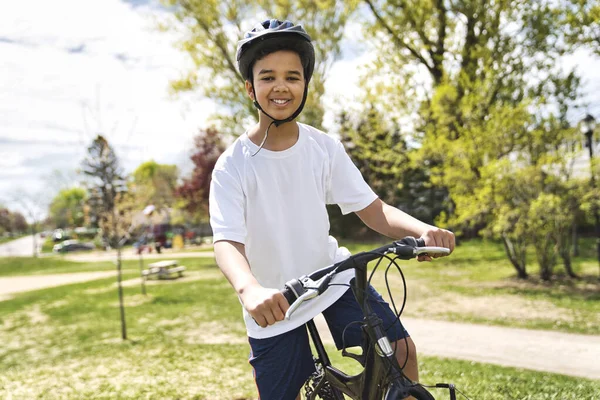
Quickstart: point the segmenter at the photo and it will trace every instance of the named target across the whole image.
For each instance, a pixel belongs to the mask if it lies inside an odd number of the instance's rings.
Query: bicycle
[[[295,310],[303,303],[323,293],[329,286],[333,276],[349,269],[355,269],[355,276],[349,285],[352,289],[364,314],[363,326],[362,354],[354,354],[342,349],[342,355],[357,360],[363,368],[359,374],[352,376],[346,374],[333,366],[325,349],[313,319],[305,324],[308,330],[317,355],[314,359],[316,371],[309,379],[304,386],[307,399],[344,400],[344,394],[355,400],[399,400],[412,396],[418,400],[436,400],[423,385],[412,381],[405,376],[394,354],[394,350],[385,333],[382,320],[373,312],[366,300],[367,289],[372,277],[382,260],[386,259],[390,261],[388,269],[394,264],[402,275],[402,271],[394,260],[399,259],[406,260],[414,258],[421,254],[449,254],[449,249],[438,247],[425,247],[424,240],[407,237],[374,250],[356,254],[345,260],[314,272],[310,275],[288,281],[282,291],[290,306],[286,314],[286,319],[290,319]],[[453,384],[439,383],[435,387],[448,389],[451,400],[456,400],[456,389]],[[367,264],[379,258],[379,261],[367,279]],[[398,312],[392,298],[392,304],[398,320],[402,311]]]

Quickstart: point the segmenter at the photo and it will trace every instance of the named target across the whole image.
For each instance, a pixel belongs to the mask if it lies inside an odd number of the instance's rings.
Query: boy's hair
[[[314,69],[315,57],[314,49],[310,37],[302,27],[301,25],[295,25],[289,21],[283,21],[272,19],[257,25],[250,31],[245,34],[244,38],[238,42],[237,58],[238,64],[238,68],[244,80],[248,80],[252,82],[253,78],[252,73],[252,68],[257,61],[276,51],[287,50],[292,51],[298,54],[301,60],[304,70],[305,81],[308,85]]]
[[[297,42],[283,39],[277,40],[266,40],[264,44],[254,53],[254,58],[248,67],[248,78],[252,83],[253,75],[253,68],[256,62],[277,51],[290,51],[299,55],[306,78],[306,72],[309,68],[310,58],[306,53],[306,48]],[[306,80],[310,80],[309,76]]]

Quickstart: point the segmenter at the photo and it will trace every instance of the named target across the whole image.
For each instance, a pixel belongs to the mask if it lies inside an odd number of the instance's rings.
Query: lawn
[[[437,259],[431,262],[402,261],[398,262],[407,280],[407,303],[404,315],[413,317],[479,323],[535,329],[547,329],[573,333],[600,334],[600,284],[593,240],[581,242],[582,256],[573,260],[574,268],[582,279],[570,279],[563,276],[550,282],[543,282],[538,277],[538,268],[532,256],[527,267],[531,277],[526,282],[516,278],[515,270],[507,259],[501,244],[477,240],[461,243],[450,257]],[[400,274],[394,269],[389,271],[389,281],[395,301],[401,301],[403,295]],[[349,243],[348,247],[352,252],[368,250],[380,244],[357,244]],[[386,290],[384,273],[375,274],[373,284],[382,291]],[[561,266],[556,266],[556,272],[562,275]],[[388,265],[381,264],[381,272]]]
[[[600,335],[600,285],[593,241],[583,241],[581,245],[582,256],[574,259],[574,268],[582,278],[577,280],[563,278],[544,283],[537,276],[537,268],[532,256],[528,266],[531,279],[524,281],[516,278],[514,269],[506,258],[501,244],[478,240],[460,243],[452,256],[421,263],[415,261],[401,262],[401,266],[407,280],[407,304],[403,315],[412,317],[477,323]],[[115,264],[110,261],[87,263],[70,261],[61,256],[36,258],[0,258],[0,277],[7,276],[111,270],[115,270]],[[401,301],[403,294],[401,277],[394,269],[389,272],[389,280],[395,301]],[[184,265],[214,266],[213,258],[185,258]],[[344,243],[354,253],[377,247],[381,243],[369,244]],[[134,273],[139,272],[139,260],[123,260],[122,264],[124,271]],[[382,272],[375,275],[373,283],[382,292],[386,291],[384,276]],[[560,273],[561,269],[558,265],[555,270]],[[173,258],[166,253],[164,258]],[[144,265],[151,261],[145,259]]]
[[[121,340],[116,286],[113,278],[24,293],[0,304],[0,398],[31,399],[256,399],[255,388],[247,358],[249,350],[244,333],[239,302],[210,258],[187,259],[188,272],[186,279],[149,283],[146,297],[140,293],[137,265],[126,263],[124,289],[128,340]],[[421,357],[421,379],[425,383],[452,382],[472,399],[592,399],[600,390],[600,382],[470,362]],[[356,366],[353,360],[343,359],[336,353],[332,359],[345,370]],[[82,270],[68,263],[48,267],[48,271]],[[444,392],[435,390],[436,398],[443,398]],[[29,271],[34,274],[40,271],[30,266]],[[105,268],[114,267],[111,263],[101,264]]]
[[[30,257],[0,257],[0,277],[51,274],[115,270],[116,266],[114,261],[80,262],[72,261],[67,259],[61,255],[54,255],[36,258]],[[212,257],[187,257],[180,260],[182,264],[187,265],[188,263],[196,265],[198,264],[203,265],[207,264],[214,265],[214,261]],[[122,267],[124,270],[139,271],[140,267],[140,262],[138,258],[133,260],[122,260]],[[150,263],[158,261],[162,259],[173,259],[173,256],[165,253],[164,258],[156,259],[143,258],[143,264],[145,268]]]

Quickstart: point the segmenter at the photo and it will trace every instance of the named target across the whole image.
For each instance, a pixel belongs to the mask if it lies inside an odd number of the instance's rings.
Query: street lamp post
[[[596,123],[595,118],[588,113],[585,118],[582,120],[581,129],[586,138],[586,145],[589,151],[590,167],[591,171],[590,180],[592,190],[596,189],[594,161],[593,147],[593,134],[596,127]],[[593,213],[595,220],[595,230],[597,254],[598,263],[600,269],[600,218],[596,200],[593,204]]]

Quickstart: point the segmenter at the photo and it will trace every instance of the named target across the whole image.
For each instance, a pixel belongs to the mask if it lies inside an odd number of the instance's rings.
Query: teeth
[[[272,101],[278,104],[284,104],[288,102],[288,100],[274,99]]]

